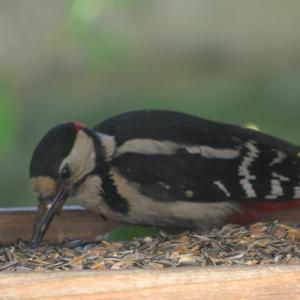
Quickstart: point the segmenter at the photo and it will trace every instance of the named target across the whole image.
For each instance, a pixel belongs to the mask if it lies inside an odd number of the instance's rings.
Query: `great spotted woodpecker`
[[[196,229],[220,225],[231,220],[234,215],[246,216],[249,211],[281,209],[300,205],[300,148],[287,142],[253,130],[206,120],[182,113],[156,110],[146,110],[126,113],[107,119],[91,130],[79,122],[59,125],[51,129],[42,139],[34,150],[30,166],[30,174],[33,190],[39,195],[38,218],[33,232],[32,245],[38,246],[54,214],[60,210],[67,198],[105,217],[122,222],[157,226]]]

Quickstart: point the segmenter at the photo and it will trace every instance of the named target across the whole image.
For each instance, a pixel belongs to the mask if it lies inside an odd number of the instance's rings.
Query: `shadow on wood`
[[[44,240],[54,243],[60,243],[66,238],[74,239],[91,240],[98,239],[96,238],[119,225],[117,223],[105,221],[100,217],[86,210],[73,206],[67,206],[60,215],[55,216],[45,236]],[[30,241],[34,222],[36,209],[34,208],[18,208],[14,209],[0,209],[0,240],[1,244],[8,244],[13,242],[18,239],[21,239],[25,241]]]

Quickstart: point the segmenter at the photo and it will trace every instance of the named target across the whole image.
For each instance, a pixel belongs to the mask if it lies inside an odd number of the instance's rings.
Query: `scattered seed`
[[[12,267],[14,267],[19,263],[16,261],[13,261],[6,263],[0,266],[0,271],[3,271],[8,269]]]
[[[285,224],[277,222],[256,223],[247,227],[231,224],[226,225],[219,229],[213,229],[207,233],[185,232],[178,234],[171,234],[161,230],[158,234],[147,237],[133,239],[129,241],[117,242],[100,241],[92,243],[78,240],[69,240],[61,245],[55,245],[44,243],[36,250],[31,249],[28,244],[22,241],[16,241],[13,245],[0,248],[0,271],[6,272],[13,271],[39,272],[53,270],[57,271],[78,270],[112,270],[140,268],[145,269],[159,269],[167,267],[192,266],[219,266],[271,264],[300,264],[300,229],[298,225]]]

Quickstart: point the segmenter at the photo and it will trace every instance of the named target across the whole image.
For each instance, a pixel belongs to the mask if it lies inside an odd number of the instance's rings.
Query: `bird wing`
[[[180,113],[160,111],[141,111],[121,115],[104,122],[97,127],[97,131],[114,136],[117,145],[111,163],[128,181],[136,185],[141,193],[158,201],[169,202],[175,201],[204,202],[237,201],[257,200],[300,199],[300,189],[299,182],[300,166],[298,154],[300,152],[298,147],[281,140],[259,132],[235,126],[209,121]]]

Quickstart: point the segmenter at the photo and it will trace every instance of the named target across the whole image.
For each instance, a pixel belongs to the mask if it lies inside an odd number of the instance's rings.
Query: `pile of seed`
[[[192,232],[186,232],[176,235],[169,235],[163,232],[144,238],[136,238],[130,241],[118,242],[111,242],[103,241],[96,243],[90,243],[76,240],[68,241],[61,245],[42,244],[37,250],[30,249],[27,243],[20,241],[11,246],[0,248],[0,271],[34,271],[87,270],[110,270],[139,268],[146,269],[156,269],[169,267],[192,266],[220,266],[270,264],[300,264],[300,227],[276,222],[269,223],[257,223],[247,227],[230,224],[220,229],[214,229],[204,234],[200,234]]]

